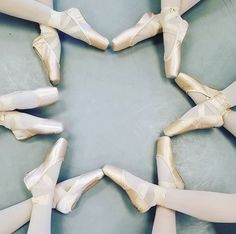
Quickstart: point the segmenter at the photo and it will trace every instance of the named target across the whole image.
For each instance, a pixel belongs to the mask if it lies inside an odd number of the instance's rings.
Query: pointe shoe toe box
[[[47,88],[42,88],[35,90],[36,95],[37,95],[39,100],[39,104],[40,108],[42,106],[46,106],[51,104],[54,103],[59,100],[59,96],[58,89],[53,87],[45,87]]]
[[[89,40],[89,44],[97,48],[102,50],[106,50],[109,45],[109,43],[108,39],[102,36],[98,33],[92,29],[91,29],[87,32],[86,33]]]
[[[124,189],[125,189],[123,178],[123,170],[114,166],[110,165],[105,165],[102,169],[104,174],[107,176],[120,186]]]
[[[179,72],[180,68],[181,52],[180,45],[179,46],[173,49],[172,54],[168,59],[165,59],[165,69],[166,77],[169,78],[173,79],[177,77]]]

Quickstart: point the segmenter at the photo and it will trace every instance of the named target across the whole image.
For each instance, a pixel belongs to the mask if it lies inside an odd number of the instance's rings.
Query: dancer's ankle
[[[67,15],[63,12],[60,12],[52,10],[51,9],[50,19],[49,17],[48,25],[54,28],[60,29],[61,23],[66,16]]]
[[[156,191],[155,197],[156,195],[156,205],[163,206],[163,205],[165,201],[166,196],[167,188],[159,186],[156,186],[156,190],[155,193]]]
[[[56,207],[58,203],[61,199],[67,192],[63,187],[64,186],[61,186],[60,184],[55,187],[55,188],[53,200],[53,208],[57,208]]]
[[[172,14],[176,15],[180,15],[180,8],[176,7],[164,7],[163,9],[162,7],[161,14],[163,14],[165,16]]]
[[[56,29],[49,26],[40,24],[40,26],[39,24],[41,34],[48,34],[51,33],[49,34],[56,33],[57,33]]]
[[[224,90],[220,92],[224,95],[224,96],[228,103],[230,108],[235,106],[236,105],[235,101],[236,97],[235,92],[229,92],[226,90]]]
[[[53,196],[48,195],[50,194],[44,194],[46,195],[36,196],[32,197],[32,200],[31,198],[33,205],[38,205],[43,206],[41,205],[45,206],[53,204]]]

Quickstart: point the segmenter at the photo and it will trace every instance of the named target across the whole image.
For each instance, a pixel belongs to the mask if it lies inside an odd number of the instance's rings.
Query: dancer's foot
[[[135,26],[123,32],[112,40],[112,47],[114,51],[119,51],[133,46],[139,42],[156,35],[161,32],[162,28],[160,23],[159,20],[159,15],[156,15],[150,12],[149,13],[145,13]]]
[[[165,56],[164,54],[165,70],[166,76],[169,78],[174,78],[178,75],[180,67],[181,59],[181,47],[182,43],[187,31],[188,27],[188,23],[180,17],[179,10],[178,8],[166,8],[164,9],[163,9],[160,15],[160,20],[163,30],[164,36]]]
[[[126,171],[122,169],[113,166],[107,165],[103,167],[103,170],[104,174],[114,181],[116,183],[122,188],[125,190],[135,208],[140,212],[143,213],[147,212],[151,207],[162,204],[165,198],[165,189],[160,187],[161,186],[154,185],[137,177]]]
[[[32,202],[36,204],[43,205],[47,205],[51,203],[52,204],[54,194],[54,190],[60,170],[62,161],[63,161],[66,153],[68,143],[64,138],[60,138],[56,143],[41,165],[37,168],[27,174],[24,179],[24,182],[27,188],[33,194]]]
[[[38,134],[57,134],[62,132],[63,130],[63,126],[60,122],[53,120],[40,118],[27,114],[15,111],[10,111],[12,112],[0,112],[0,125],[1,125],[11,130],[15,136],[17,140],[22,140],[27,139]]]
[[[157,146],[157,156],[156,156],[158,168],[158,182],[159,186],[166,188],[173,188],[184,189],[184,183],[175,166],[175,162],[174,162],[172,146],[170,138],[166,136],[164,136],[159,138]]]
[[[220,94],[220,91],[213,89],[205,85],[204,85],[197,80],[184,73],[180,73],[175,80],[175,81],[180,88],[188,95],[191,97],[191,98],[196,104],[201,103],[212,97],[216,96],[216,95]]]
[[[55,191],[53,206],[55,208],[62,213],[67,214],[71,212],[72,210],[76,205],[80,198],[82,194],[98,183],[102,178],[104,174],[103,175],[103,170],[100,169],[93,171],[74,178],[65,181],[57,185]]]
[[[36,38],[34,39],[33,43],[33,47],[41,60],[43,62],[49,77],[49,79],[53,85],[57,85],[60,81],[60,63],[61,45],[59,37],[57,31],[53,28],[47,26],[41,25],[40,26],[41,30],[41,34]]]
[[[98,33],[87,23],[82,15],[79,10],[80,9],[74,8],[69,9],[63,12],[57,12],[53,11],[51,12],[51,16],[48,24],[77,39],[79,39],[99,49],[105,50],[108,46],[109,45],[109,41]]]
[[[42,88],[31,91],[32,90],[26,91],[19,91],[0,96],[0,111],[9,111],[17,109],[30,109],[44,106],[49,105],[59,100],[58,90],[56,88],[50,87],[45,87],[47,88]]]
[[[223,117],[228,113],[230,106],[230,105],[225,96],[221,93],[209,99],[202,103],[197,105],[193,108],[191,109],[184,115],[178,120],[169,125],[168,127],[164,129],[164,133],[168,136],[172,136],[187,132],[198,129],[205,129],[209,128],[220,127],[222,126],[224,122]]]

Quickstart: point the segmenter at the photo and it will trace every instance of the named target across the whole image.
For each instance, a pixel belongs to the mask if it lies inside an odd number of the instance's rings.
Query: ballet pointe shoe
[[[135,26],[123,32],[112,40],[112,49],[115,51],[119,51],[133,46],[139,42],[154,36],[161,32],[162,30],[161,23],[160,25],[159,19],[159,15],[156,15],[150,12],[149,13],[145,13]]]
[[[38,102],[39,104],[33,108],[47,106],[52,104],[58,101],[59,100],[59,96],[58,89],[54,87],[45,87],[47,88],[43,88],[37,89],[34,91],[36,94],[38,98]],[[28,107],[27,109],[29,109]]]
[[[188,95],[191,97],[191,94],[197,93],[202,95],[202,99],[198,101],[201,102],[202,102],[208,99],[217,95],[220,94],[220,91],[213,89],[207,86],[202,84],[197,80],[184,73],[180,73],[175,80],[176,84]]]
[[[224,123],[224,119],[223,121],[224,116],[228,113],[230,106],[225,96],[221,93],[209,99],[202,103],[197,105],[189,111],[183,116],[178,120],[169,125],[168,127],[164,129],[164,131],[165,135],[169,136],[173,136],[194,130],[199,129],[206,129],[210,128],[221,127]]]
[[[61,13],[65,16],[64,19],[61,19],[62,14],[52,11],[51,13],[51,17],[49,21],[49,25],[55,25],[55,27],[74,38],[79,39],[85,42],[90,45],[102,50],[106,50],[109,44],[109,41],[104,37],[98,33],[87,23],[78,8],[72,8],[68,10]]]
[[[80,176],[78,178],[71,187],[71,188],[66,191],[63,187],[63,182],[57,186],[56,185],[55,194],[57,194],[58,195],[54,197],[54,202],[53,207],[57,209],[59,211],[64,214],[69,214],[74,208],[78,202],[82,194],[87,191],[94,186],[102,179],[104,175],[102,170],[98,168],[98,170],[93,171]]]
[[[158,186],[154,185],[139,178],[122,169],[109,165],[107,165],[103,167],[103,171],[106,176],[107,176],[117,184],[123,189],[125,190],[133,205],[140,213],[144,213],[148,211],[150,208],[154,206],[163,204],[165,197],[165,189]]]
[[[13,111],[9,112],[0,112],[0,125],[1,125],[11,130],[15,136],[17,140],[24,140],[29,138],[38,134],[57,134],[62,132],[63,131],[63,127],[62,123],[59,122],[54,120],[45,119],[37,117],[27,114],[19,112]]]
[[[61,47],[60,40],[58,34],[56,30],[52,28],[48,28],[47,26],[41,26],[43,25],[39,26],[44,28],[44,29],[43,33],[34,39],[33,43],[33,47],[35,51],[38,55],[40,59],[43,63],[46,69],[50,82],[54,85],[58,85],[60,81],[60,57]]]
[[[165,71],[167,79],[168,78],[175,78],[179,73],[180,66],[181,62],[181,46],[187,32],[188,26],[188,25],[187,21],[183,20],[179,14],[179,10],[176,8],[167,8],[162,10],[160,17],[160,21],[163,29],[163,33],[167,33],[171,34],[175,36],[175,40],[173,46],[169,55],[164,54]]]
[[[0,96],[0,111],[10,111],[18,109],[24,110],[22,109],[30,109],[49,105],[56,102],[59,98],[58,91],[56,88],[50,87],[45,87],[47,88],[42,88],[31,91],[32,90],[26,91],[18,91],[4,95]]]
[[[28,190],[32,192],[32,190],[39,190],[41,190],[36,193],[42,193],[42,195],[35,197],[32,198],[32,202],[35,204],[46,205],[50,203],[51,199],[50,192],[54,193],[54,189],[56,181],[52,181],[52,180],[47,174],[48,170],[56,164],[63,161],[66,153],[68,144],[66,140],[64,138],[60,138],[55,144],[52,149],[46,157],[44,161],[40,166],[28,173],[26,175],[24,178],[24,182]],[[48,195],[45,191],[49,192]],[[36,189],[37,185],[39,185],[37,189]]]
[[[160,137],[157,144],[157,159],[162,161],[162,163],[164,163],[169,170],[170,173],[174,181],[174,184],[170,182],[164,181],[159,181],[159,185],[166,188],[171,188],[184,189],[184,183],[175,166],[175,162],[174,162],[172,146],[171,140],[169,137],[165,136],[161,137]]]

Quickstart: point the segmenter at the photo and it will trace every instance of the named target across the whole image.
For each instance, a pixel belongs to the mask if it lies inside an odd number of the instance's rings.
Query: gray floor
[[[54,118],[64,122],[67,130],[61,135],[68,139],[70,144],[69,150],[61,172],[60,181],[102,166],[107,163],[119,166],[149,181],[156,182],[155,144],[164,127],[188,110],[194,104],[171,81],[165,78],[163,68],[163,49],[162,36],[144,42],[130,49],[117,53],[111,51],[101,52],[67,36],[61,34],[62,44],[62,82],[59,86],[61,101],[50,107],[32,111],[35,115]],[[236,1],[204,0],[183,16],[191,24],[184,44],[181,70],[218,89],[222,89],[235,80],[236,39]],[[236,192],[236,174],[235,139],[223,129],[210,130],[193,132],[173,139],[177,165],[186,183],[186,189],[216,191],[230,193]],[[76,210],[72,214],[65,216],[53,211],[52,233],[109,234],[135,234],[151,233],[154,210],[144,215],[138,214],[123,191],[106,179],[83,196]],[[0,94],[17,90],[32,89],[49,85],[44,69],[31,47],[32,40],[38,35],[38,28],[36,24],[0,15]],[[0,165],[0,210],[30,197],[23,183],[24,174],[39,165],[47,152],[59,136],[36,137],[24,142],[18,142],[8,130],[0,128],[0,146],[1,150]],[[160,2],[151,0],[83,0],[58,1],[55,8],[62,10],[71,7],[79,7],[89,23],[101,33],[111,39],[125,29],[133,25],[147,11],[157,12],[160,8]],[[177,218],[178,234],[198,233],[202,234],[223,233],[236,233],[236,225],[214,225],[178,213]],[[27,225],[16,233],[26,233]]]

